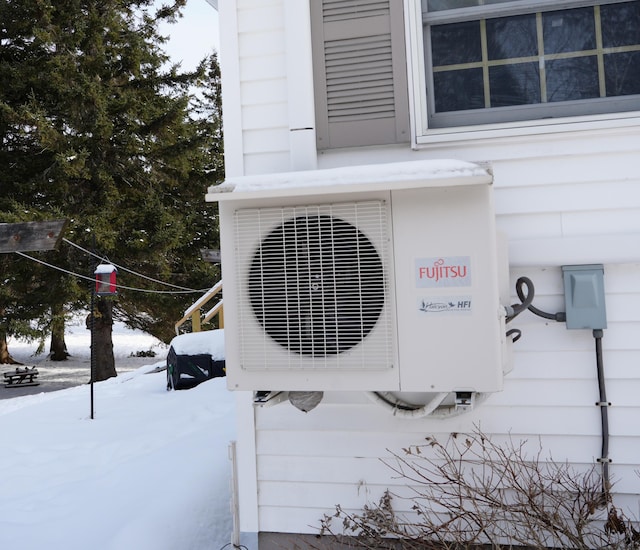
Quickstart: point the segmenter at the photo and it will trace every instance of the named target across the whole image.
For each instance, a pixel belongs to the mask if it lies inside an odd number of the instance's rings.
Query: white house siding
[[[320,518],[337,504],[348,510],[359,510],[365,503],[374,501],[388,488],[403,495],[401,483],[380,459],[391,458],[388,450],[402,454],[403,447],[423,443],[425,436],[433,435],[444,440],[452,432],[464,433],[478,426],[499,442],[510,436],[514,441],[527,440],[533,455],[541,445],[543,457],[561,461],[567,460],[579,467],[593,464],[600,452],[600,423],[593,337],[589,331],[568,331],[563,324],[543,320],[527,312],[512,323],[524,332],[516,347],[514,370],[506,377],[504,391],[493,395],[474,412],[446,420],[397,418],[379,406],[371,404],[363,394],[329,394],[313,412],[305,414],[286,404],[256,410],[256,437],[259,531],[313,533],[318,528]],[[638,427],[638,396],[640,389],[638,338],[640,333],[639,292],[640,264],[605,266],[608,325],[603,342],[608,399],[614,404],[610,410],[610,455],[617,502],[635,516],[638,511],[640,438]],[[560,268],[523,268],[512,270],[512,277],[527,275],[535,281],[539,307],[552,311],[563,309]],[[408,512],[408,503],[396,499],[398,511]]]
[[[570,128],[536,129],[536,135],[502,135],[497,132],[483,139],[456,140],[449,136],[414,150],[407,146],[326,152],[318,157],[318,168],[431,158],[450,158],[489,163],[494,173],[495,203],[498,225],[508,236],[512,290],[518,276],[526,275],[535,282],[537,308],[553,312],[564,309],[561,264],[604,263],[608,325],[603,342],[608,399],[613,405],[609,412],[611,472],[617,499],[630,515],[639,516],[640,396],[640,115],[612,122],[603,117]],[[567,330],[564,324],[547,321],[526,312],[511,323],[524,333],[514,347],[514,370],[506,376],[504,391],[496,394],[471,413],[445,420],[397,418],[359,393],[328,394],[318,408],[305,415],[286,403],[251,411],[247,396],[240,396],[240,427],[241,529],[248,531],[314,533],[322,516],[338,504],[353,511],[378,498],[387,487],[399,491],[398,482],[381,460],[409,445],[421,443],[428,434],[446,438],[448,433],[471,431],[475,425],[496,438],[528,439],[534,451],[539,442],[545,455],[581,466],[593,464],[600,452],[600,418],[593,338],[589,330]],[[238,96],[225,94],[225,133],[230,175],[288,171],[292,163],[290,145],[290,102],[302,100],[288,97],[284,0],[229,0],[221,6],[221,23],[225,26],[224,10],[232,10],[237,22],[237,49],[231,40],[222,42],[223,76],[237,74],[240,82],[227,84]]]
[[[288,170],[290,165],[286,87],[287,83],[283,2],[276,0],[242,0],[238,2],[231,0],[221,4],[221,67],[223,75],[223,99],[227,173],[233,175],[270,172]]]

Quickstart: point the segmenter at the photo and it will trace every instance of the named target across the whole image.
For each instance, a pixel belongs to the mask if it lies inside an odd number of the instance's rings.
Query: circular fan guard
[[[382,261],[371,241],[355,226],[341,219],[325,215],[296,216],[270,232],[262,242],[252,260],[249,276],[249,293],[252,309],[263,328],[276,342],[291,351],[302,355],[320,357],[343,353],[360,343],[373,329],[383,309],[385,292],[385,279]]]

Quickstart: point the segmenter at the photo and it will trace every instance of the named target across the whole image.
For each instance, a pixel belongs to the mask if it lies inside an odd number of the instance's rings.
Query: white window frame
[[[583,130],[595,130],[640,125],[640,110],[599,114],[559,117],[551,119],[536,119],[511,122],[498,122],[465,126],[456,126],[441,128],[429,128],[428,123],[427,89],[423,35],[421,0],[404,0],[410,105],[411,115],[412,145],[415,148],[436,143],[461,141],[471,139],[495,138],[542,134]],[[495,4],[484,7],[483,17],[492,13],[509,14],[504,4]],[[557,0],[538,0],[527,3],[527,8],[532,7],[539,9],[559,4]],[[566,9],[584,6],[584,1],[572,0],[566,3]]]

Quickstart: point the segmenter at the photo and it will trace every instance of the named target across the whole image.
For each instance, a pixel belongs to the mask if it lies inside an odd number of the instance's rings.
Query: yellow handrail
[[[187,320],[191,319],[192,332],[200,332],[202,323],[209,322],[218,313],[219,324],[219,328],[223,328],[223,301],[221,300],[210,310],[209,310],[201,321],[201,309],[216,295],[222,290],[222,281],[219,281],[192,305],[185,311],[184,315],[179,321],[175,323],[176,336],[179,334],[179,329]]]

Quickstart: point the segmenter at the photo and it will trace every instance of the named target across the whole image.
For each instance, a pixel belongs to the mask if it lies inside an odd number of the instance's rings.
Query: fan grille
[[[382,257],[372,240],[380,246],[386,246],[386,214],[384,201],[372,201],[363,203],[248,210],[237,211],[238,235],[246,237],[248,232],[258,232],[258,246],[250,251],[244,271],[247,275],[248,308],[269,337],[291,353],[308,358],[327,358],[336,357],[357,347],[376,327],[384,310],[387,292],[387,277],[384,259],[385,249],[381,250]]]

